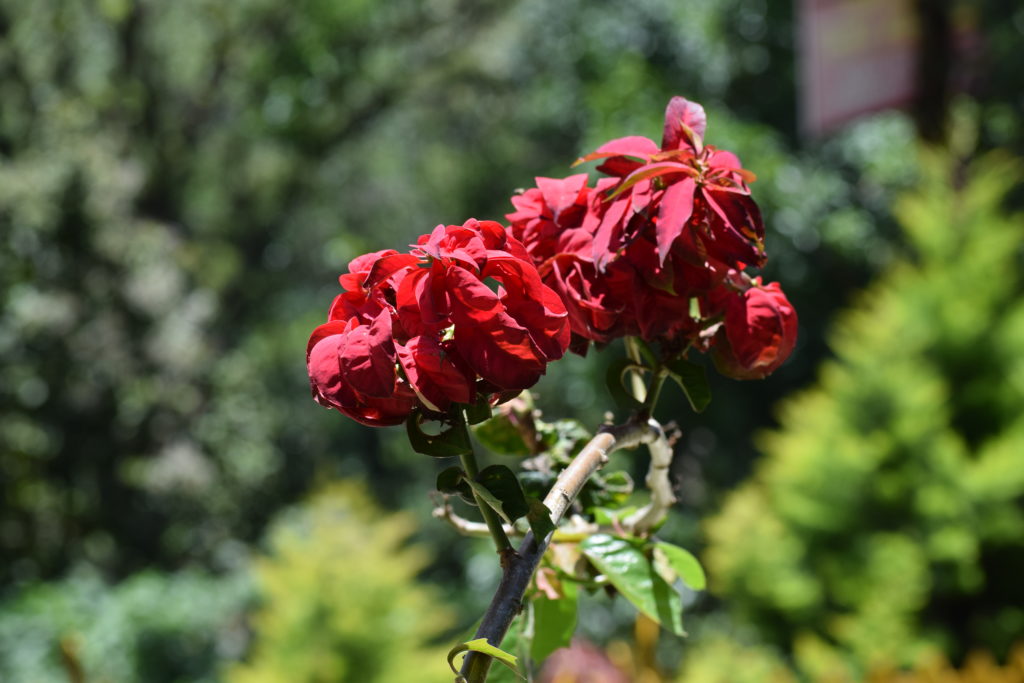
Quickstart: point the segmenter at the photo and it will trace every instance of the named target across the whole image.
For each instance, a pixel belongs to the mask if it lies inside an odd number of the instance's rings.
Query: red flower
[[[715,364],[723,374],[736,379],[759,379],[765,377],[782,365],[792,351],[796,342],[798,325],[797,314],[777,282],[762,286],[758,278],[745,292],[723,292],[716,305],[724,308],[724,323],[715,336],[714,356]]]
[[[535,383],[550,361],[563,356],[570,339],[566,310],[558,296],[543,284],[525,248],[496,222],[471,220],[460,226],[438,226],[431,234],[422,236],[409,254],[388,250],[356,258],[340,281],[345,290],[332,304],[327,323],[315,329],[307,347],[307,363],[315,400],[369,425],[395,424],[404,420],[417,405],[434,414],[446,413],[453,403],[474,403],[479,388],[489,395],[521,390]],[[502,285],[494,292],[486,282],[491,280]]]
[[[763,251],[764,225],[758,208],[750,197],[747,182],[754,180],[753,174],[743,169],[736,155],[702,144],[707,119],[701,105],[674,96],[667,107],[663,140],[660,147],[647,138],[635,136],[613,140],[576,162],[604,159],[598,170],[622,179],[610,196],[608,204],[594,237],[593,252],[595,262],[600,268],[617,257],[619,251],[633,239],[637,230],[654,232],[660,264],[664,264],[677,240],[687,231],[692,232],[697,256],[713,258],[734,268],[763,265],[765,259]],[[636,222],[638,214],[645,220]]]
[[[403,422],[416,405],[416,397],[407,385],[398,383],[394,363],[394,347],[384,332],[390,323],[390,314],[384,310],[371,325],[360,325],[354,318],[348,322],[331,321],[315,329],[307,345],[307,365],[313,395],[316,401],[325,407],[334,408],[358,421],[371,426],[393,425]]]

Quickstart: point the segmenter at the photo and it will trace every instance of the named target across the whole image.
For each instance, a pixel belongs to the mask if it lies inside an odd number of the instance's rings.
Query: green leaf
[[[517,658],[513,655],[492,645],[484,638],[474,639],[455,646],[448,652],[448,662],[452,671],[458,675],[459,672],[454,663],[454,658],[459,654],[463,652],[473,651],[488,655],[508,667],[519,676],[525,680],[519,673],[517,663]]]
[[[640,547],[625,539],[605,534],[594,534],[579,544],[584,554],[595,567],[607,577],[610,583],[640,611],[678,636],[686,635],[682,622],[682,602],[680,594],[659,575]]]
[[[471,488],[465,480],[465,473],[459,466],[452,466],[443,470],[437,475],[436,486],[439,491],[446,494],[453,495],[457,494],[464,500],[472,505],[476,504]]]
[[[487,397],[483,397],[473,404],[465,404],[465,412],[468,424],[473,425],[486,421],[492,416],[492,409]]]
[[[600,526],[610,526],[626,518],[637,511],[637,506],[630,506],[615,510],[605,507],[596,507],[590,510],[594,517],[595,523]]]
[[[671,376],[681,387],[694,411],[700,413],[707,407],[711,399],[711,394],[704,367],[691,362],[683,358],[678,358],[666,364]]]
[[[620,358],[611,364],[606,373],[606,383],[612,397],[619,406],[626,410],[634,410],[639,408],[641,404],[626,385],[627,373],[641,368],[635,362],[627,358]]]
[[[473,427],[474,434],[481,443],[491,451],[500,454],[524,457],[530,455],[530,451],[521,434],[506,415],[500,413]]]
[[[569,646],[577,624],[578,589],[577,584],[569,581],[562,581],[561,585],[564,596],[553,601],[541,592],[532,602],[534,613],[534,635],[531,647],[531,656],[534,661],[541,662],[557,649]]]
[[[512,470],[503,465],[492,465],[479,472],[475,480],[465,480],[480,497],[484,501],[498,512],[509,525],[519,518],[528,514],[530,508],[519,482]]]
[[[437,435],[430,435],[423,432],[421,425],[422,415],[418,412],[413,412],[406,421],[407,432],[410,443],[414,451],[434,457],[452,457],[471,452],[472,448],[467,429],[463,423],[450,424]]]
[[[543,540],[555,527],[550,518],[551,512],[543,502],[536,498],[530,497],[527,500],[529,508],[527,515],[527,519],[536,539],[539,541]]]
[[[666,563],[677,576],[682,579],[687,586],[694,590],[704,590],[706,586],[706,575],[697,558],[690,552],[678,546],[665,542],[658,542],[654,545],[655,553],[661,553]]]

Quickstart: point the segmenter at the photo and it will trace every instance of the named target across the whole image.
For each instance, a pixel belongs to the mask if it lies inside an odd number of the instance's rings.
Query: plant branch
[[[449,504],[445,503],[434,508],[432,515],[436,518],[447,522],[462,536],[481,538],[491,536],[491,531],[486,523],[476,522],[467,519],[457,514]],[[523,534],[510,525],[503,525],[503,530],[507,536],[521,535]]]
[[[556,526],[591,475],[607,462],[608,454],[616,450],[634,447],[658,438],[662,431],[653,420],[634,418],[621,425],[602,428],[560,474],[554,485],[545,498],[544,503],[551,512],[551,520]],[[495,647],[499,647],[514,618],[522,608],[522,599],[531,578],[549,544],[552,534],[542,539],[535,538],[532,532],[528,532],[519,547],[518,554],[511,557],[504,571],[498,588],[473,639],[484,638]],[[469,683],[484,683],[493,660],[490,656],[471,651],[465,656],[459,680]]]
[[[651,419],[648,424],[652,431],[656,432],[656,437],[647,442],[651,460],[645,482],[651,493],[651,502],[623,521],[623,528],[633,534],[646,532],[658,524],[666,517],[671,506],[677,501],[669,477],[669,471],[673,456],[673,450],[663,429],[655,420]]]
[[[490,536],[490,531],[485,523],[471,521],[456,513],[450,504],[445,503],[436,507],[432,512],[433,517],[447,522],[459,534],[467,537],[482,538]],[[574,523],[556,530],[551,540],[555,542],[576,542],[582,540],[588,536],[599,531],[599,526],[578,518]],[[506,524],[502,527],[509,537],[521,537],[525,535],[525,531]]]

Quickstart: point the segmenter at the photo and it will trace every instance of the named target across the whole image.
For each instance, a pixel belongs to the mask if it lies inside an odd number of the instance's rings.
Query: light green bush
[[[255,643],[248,662],[231,667],[227,677],[231,683],[375,683],[451,681],[452,677],[446,663],[447,646],[428,644],[452,625],[452,612],[429,588],[415,585],[415,577],[428,561],[422,547],[406,544],[414,525],[406,514],[383,515],[355,485],[345,484],[326,489],[293,515],[278,523],[270,535],[271,555],[256,561],[255,572],[263,604],[254,617]]]
[[[706,523],[712,590],[726,601],[736,622],[752,626],[761,640],[792,655],[800,671],[812,679],[860,680],[869,670],[911,664],[939,651],[958,660],[971,648],[982,648],[1002,657],[1024,629],[1024,399],[1024,281],[1021,269],[1024,222],[1000,210],[1006,194],[1021,178],[1019,162],[995,156],[955,169],[937,156],[928,160],[921,189],[896,207],[910,249],[836,324],[830,343],[837,357],[823,366],[817,384],[782,405],[781,428],[760,440],[765,457],[755,475],[728,498],[721,513]]]

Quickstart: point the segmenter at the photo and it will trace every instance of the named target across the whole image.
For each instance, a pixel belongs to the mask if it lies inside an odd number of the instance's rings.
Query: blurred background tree
[[[1021,216],[1001,210],[1005,194],[1022,179],[1019,161],[986,157],[963,169],[938,155],[929,160],[922,189],[896,204],[909,249],[837,322],[830,340],[838,358],[823,365],[817,385],[781,404],[781,428],[761,439],[765,456],[753,477],[728,496],[722,511],[708,522],[707,562],[731,613],[764,643],[787,651],[810,680],[862,681],[873,670],[914,664],[943,652],[958,661],[978,647],[1003,659],[1024,631],[1024,593],[1017,578],[1024,572],[1024,412],[1024,368],[1019,351],[1024,343],[1024,281],[1021,277],[1024,237]]]
[[[801,343],[793,361],[766,383],[715,382],[710,412],[691,417],[680,396],[660,417],[678,417],[684,429],[675,471],[684,505],[664,532],[690,544],[699,537],[698,520],[751,470],[751,431],[771,425],[774,400],[810,381],[818,362],[829,354],[823,332],[836,309],[902,251],[890,204],[919,174],[911,119],[894,111],[865,119],[825,141],[800,140],[796,130],[793,5],[755,0],[639,0],[634,3],[436,0],[430,2],[142,0],[0,0],[0,558],[0,616],[27,620],[80,597],[102,615],[145,585],[154,597],[244,580],[271,519],[307,494],[319,477],[360,476],[376,498],[426,517],[436,463],[409,454],[402,435],[363,429],[308,402],[302,351],[309,330],[322,319],[347,261],[359,253],[407,243],[438,223],[502,217],[512,190],[539,175],[566,175],[572,160],[604,139],[629,134],[658,135],[664,104],[675,93],[703,102],[712,114],[709,142],[735,150],[762,177],[753,189],[769,220],[770,279],[782,280],[801,314]],[[975,5],[987,65],[974,91],[981,146],[1023,150],[1021,70],[1013,67],[1024,24],[1024,11],[989,0]],[[239,657],[249,638],[237,625],[248,600],[240,588],[202,614],[181,613],[180,633],[207,634],[204,646],[183,650],[175,635],[146,637],[149,652],[188,652],[179,679],[212,677],[215,657]],[[416,538],[443,550],[426,570],[465,623],[479,611],[496,576],[480,546],[456,542],[442,525],[425,523]],[[600,356],[561,362],[538,388],[545,410],[597,423],[605,409]],[[103,652],[85,642],[178,630],[146,625],[145,610],[124,621],[36,629],[52,641],[32,665],[63,673],[58,634],[72,629],[80,652]],[[622,611],[593,604],[585,627],[594,638],[621,627]],[[12,680],[46,680],[24,668],[2,670]]]

